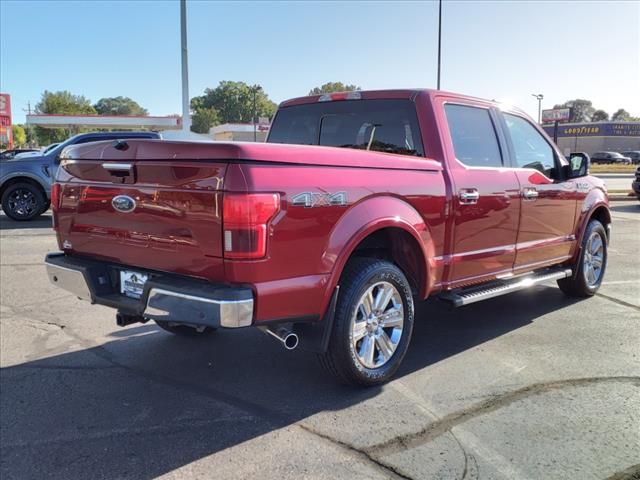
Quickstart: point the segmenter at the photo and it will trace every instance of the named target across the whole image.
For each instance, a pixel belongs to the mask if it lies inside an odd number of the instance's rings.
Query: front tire
[[[320,362],[328,371],[342,382],[355,385],[368,386],[378,385],[386,382],[395,374],[406,354],[412,333],[414,318],[414,307],[411,289],[407,279],[399,268],[390,262],[371,258],[355,258],[348,263],[340,281],[340,292],[336,308],[333,327],[327,352],[320,355]]]
[[[155,320],[156,324],[162,329],[168,332],[181,337],[198,338],[206,337],[212,334],[216,329],[212,327],[198,327],[185,324],[180,324],[171,322],[159,321]]]
[[[581,252],[576,265],[574,265],[574,273],[571,277],[559,280],[557,282],[560,289],[568,296],[582,298],[593,296],[600,287],[605,273],[608,256],[608,248],[606,231],[603,225],[597,220],[593,219],[589,223],[583,237],[581,248]]]
[[[44,192],[38,187],[32,184],[24,182],[18,182],[8,186],[4,192],[1,201],[2,208],[5,214],[14,221],[29,221],[41,215],[44,211],[43,209],[46,204],[46,200]]]

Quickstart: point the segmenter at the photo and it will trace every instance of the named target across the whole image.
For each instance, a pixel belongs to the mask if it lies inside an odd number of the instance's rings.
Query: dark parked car
[[[632,183],[632,189],[640,201],[640,168],[639,166],[636,170],[635,174],[635,178],[633,182]]]
[[[609,151],[605,151],[603,152],[597,152],[591,155],[591,163],[596,164],[631,164],[631,159],[617,152]]]
[[[9,150],[6,150],[0,153],[0,160],[11,159],[13,158],[17,155],[24,153],[32,152],[36,152],[39,150],[33,149],[13,149]]]
[[[630,158],[633,164],[640,164],[640,150],[636,151],[629,151],[621,152],[621,154],[625,156]]]
[[[106,140],[125,139],[161,139],[160,134],[153,132],[126,132],[95,132],[79,134],[54,147],[41,152],[23,154],[0,162],[0,196],[2,209],[6,215],[14,220],[21,221],[31,220],[49,209],[51,184],[55,176],[59,161],[59,156],[63,149],[68,146]]]

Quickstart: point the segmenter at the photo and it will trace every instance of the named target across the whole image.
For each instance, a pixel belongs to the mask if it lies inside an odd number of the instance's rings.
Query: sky
[[[227,2],[188,0],[189,96],[201,95],[206,87],[213,88],[223,79],[261,85],[274,102],[307,94],[310,89],[332,80],[355,84],[363,89],[436,88],[438,4],[432,1],[254,2],[249,1]],[[584,98],[611,114],[620,107],[640,117],[640,1],[465,1],[443,0],[441,87],[446,90],[513,103],[537,118],[537,101],[531,94],[543,93],[543,109],[573,98]],[[179,4],[177,0],[107,1],[0,0],[0,91],[11,94],[14,123],[22,123],[28,102],[34,107],[44,90],[67,90],[96,101],[104,97],[129,96],[155,115],[167,115],[181,112]]]

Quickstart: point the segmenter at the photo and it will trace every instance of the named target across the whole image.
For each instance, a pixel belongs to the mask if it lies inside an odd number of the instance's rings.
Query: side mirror
[[[569,160],[568,171],[567,179],[576,178],[585,176],[589,174],[590,157],[585,153],[580,152],[576,153],[571,153]]]

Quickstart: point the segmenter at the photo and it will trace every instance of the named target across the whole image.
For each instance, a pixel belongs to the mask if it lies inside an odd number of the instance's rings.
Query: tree
[[[319,87],[316,87],[309,91],[308,95],[319,95],[329,93],[351,91],[356,91],[361,89],[359,86],[347,84],[346,85],[341,82],[328,82]]]
[[[607,112],[601,109],[597,109],[593,114],[591,118],[591,122],[607,121],[609,120],[609,116]]]
[[[569,121],[577,123],[591,121],[593,115],[595,111],[591,101],[583,99],[577,99],[573,100],[569,100],[562,104],[558,104],[554,106],[554,109],[561,108],[571,108],[571,116]]]
[[[209,129],[215,125],[219,124],[218,116],[217,111],[213,108],[201,107],[195,110],[195,112],[192,116],[192,122],[191,129],[193,132],[207,134],[209,133]]]
[[[18,147],[27,144],[27,137],[26,132],[23,126],[19,125],[12,125],[12,130],[13,140],[14,146]]]
[[[625,110],[621,108],[614,113],[613,114],[611,118],[612,121],[631,121],[631,115]]]
[[[87,114],[96,114],[96,111],[88,99],[80,95],[75,95],[67,91],[52,92],[45,90],[42,95],[40,102],[34,107],[37,114],[64,114],[68,115]],[[79,132],[68,129],[46,129],[39,126],[35,129],[39,144],[46,145],[51,143],[63,141],[72,135]]]
[[[215,109],[218,123],[252,123],[253,109],[254,89],[250,86],[243,82],[221,81],[217,87],[212,89],[208,88],[204,90],[204,95],[191,98],[191,108],[197,116],[201,109]],[[277,107],[275,103],[269,99],[267,94],[260,88],[255,91],[257,117],[272,117]],[[211,118],[211,112],[199,115],[204,118]]]
[[[128,97],[117,96],[119,97],[109,97],[100,99],[93,107],[99,115],[121,115],[144,116],[148,115],[148,111],[133,100]]]

